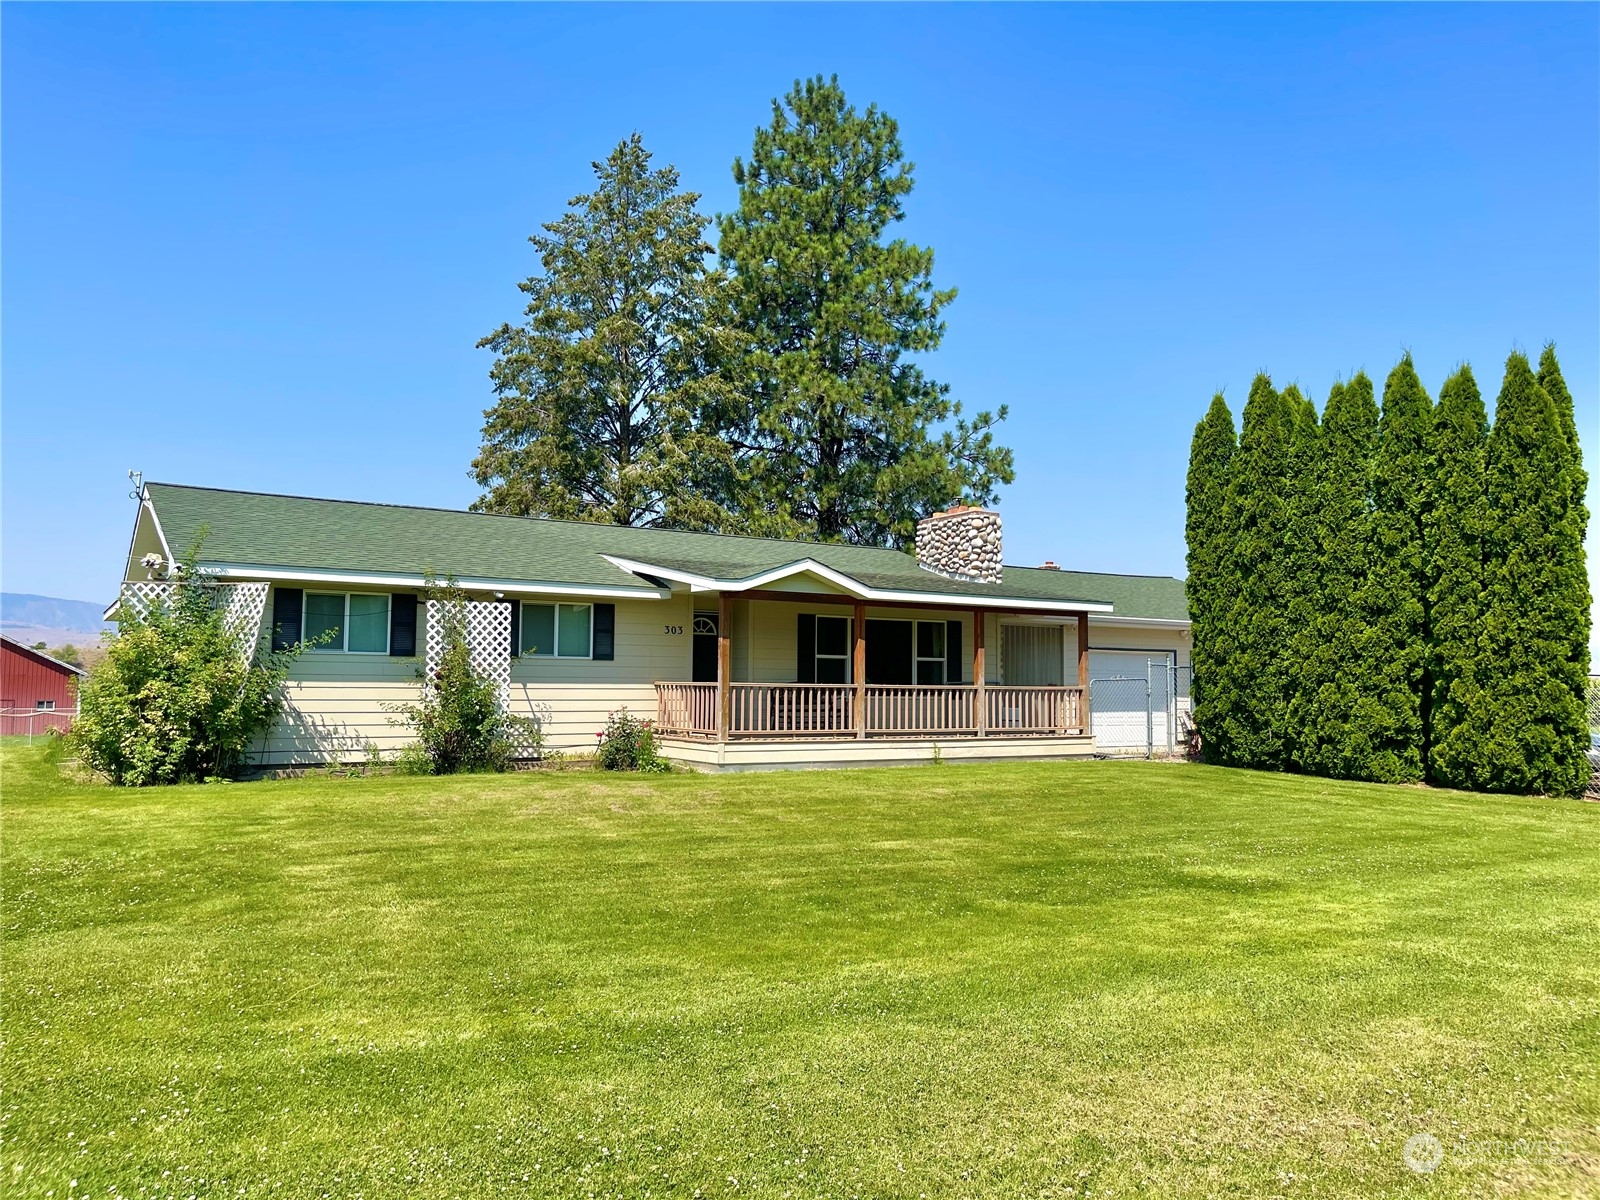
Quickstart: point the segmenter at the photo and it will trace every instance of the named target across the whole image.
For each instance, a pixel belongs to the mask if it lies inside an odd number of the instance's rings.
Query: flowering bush
[[[453,579],[441,588],[429,582],[430,598],[443,601],[438,611],[444,624],[445,648],[433,673],[418,668],[423,692],[419,703],[390,706],[415,731],[418,741],[402,750],[399,766],[404,773],[433,774],[508,770],[515,758],[538,756],[543,737],[532,722],[503,712],[496,683],[473,666],[467,634],[467,605]]]
[[[602,770],[621,771],[666,772],[671,767],[657,752],[653,723],[647,719],[641,720],[630,715],[625,708],[610,715],[607,728],[596,735],[599,740],[596,753],[596,763]]]
[[[79,713],[64,743],[83,765],[119,785],[141,786],[199,781],[237,773],[253,740],[270,726],[282,703],[279,687],[303,644],[284,652],[257,654],[228,628],[215,583],[198,577],[191,566],[199,551],[198,540],[184,560],[189,569],[173,571],[173,593],[141,614],[130,604],[119,610],[119,634],[108,642],[106,655],[79,688]]]

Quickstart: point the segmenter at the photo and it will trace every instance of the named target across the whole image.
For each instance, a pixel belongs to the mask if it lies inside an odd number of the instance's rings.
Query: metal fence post
[[[1147,667],[1145,681],[1147,752],[1147,759],[1153,758],[1153,720],[1152,697],[1152,662],[1147,657]]]

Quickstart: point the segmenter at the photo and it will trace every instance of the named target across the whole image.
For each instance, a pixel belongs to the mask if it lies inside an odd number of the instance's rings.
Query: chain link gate
[[[1146,758],[1175,754],[1188,739],[1191,668],[1177,666],[1168,655],[1147,657],[1143,675],[1127,673],[1094,677],[1089,680],[1091,723],[1097,750],[1115,754],[1142,753]]]

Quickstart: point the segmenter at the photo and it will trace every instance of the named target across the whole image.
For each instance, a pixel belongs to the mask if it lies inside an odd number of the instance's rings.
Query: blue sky
[[[796,76],[837,72],[853,101],[893,113],[918,174],[903,233],[936,249],[935,282],[959,287],[945,345],[927,366],[972,408],[1008,404],[1019,479],[1001,495],[1008,561],[1126,572],[1183,573],[1183,480],[1190,432],[1217,387],[1238,405],[1259,368],[1322,399],[1333,380],[1363,368],[1380,378],[1409,347],[1431,392],[1464,360],[1492,398],[1507,351],[1557,341],[1594,476],[1600,475],[1600,6],[1219,6],[115,6],[6,4],[0,63],[3,234],[3,580],[5,589],[104,601],[113,595],[133,515],[125,470],[168,481],[450,507],[468,505],[489,360],[474,341],[520,309],[515,283],[536,267],[526,236],[591,182],[590,163],[635,129],[714,213],[734,203],[730,164]]]

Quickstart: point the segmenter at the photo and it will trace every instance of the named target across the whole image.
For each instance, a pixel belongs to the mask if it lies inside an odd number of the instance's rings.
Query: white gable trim
[[[924,603],[943,606],[978,607],[989,609],[1020,609],[1111,614],[1113,605],[1098,602],[1037,600],[1011,597],[993,597],[873,588],[816,560],[807,558],[740,579],[722,579],[612,555],[602,555],[609,563],[637,575],[650,575],[686,585],[693,592],[736,592],[758,589],[796,574],[811,573],[832,583],[850,596],[869,601]]]

